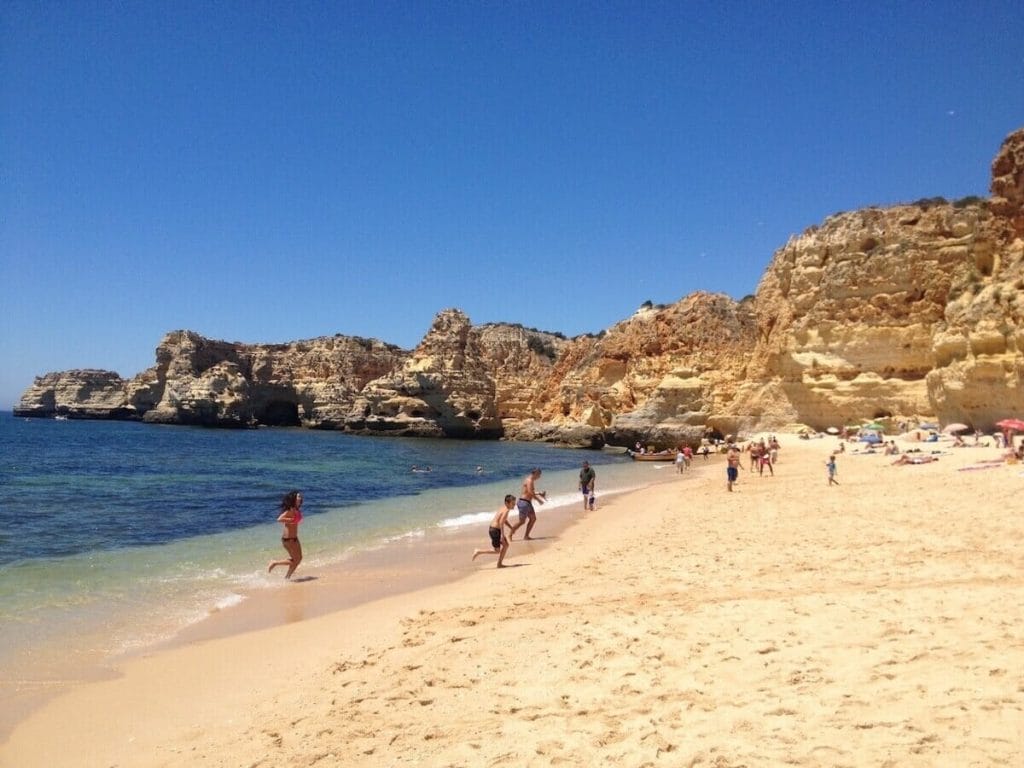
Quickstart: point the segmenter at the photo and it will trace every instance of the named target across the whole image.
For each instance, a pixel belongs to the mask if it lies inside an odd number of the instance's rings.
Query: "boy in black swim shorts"
[[[511,531],[514,527],[508,521],[509,512],[515,507],[516,499],[515,495],[507,494],[504,499],[504,506],[497,511],[492,519],[488,531],[493,549],[476,549],[472,557],[472,561],[482,554],[498,554],[497,567],[504,567],[503,561],[509,545],[509,540],[504,535],[503,529],[507,526]]]

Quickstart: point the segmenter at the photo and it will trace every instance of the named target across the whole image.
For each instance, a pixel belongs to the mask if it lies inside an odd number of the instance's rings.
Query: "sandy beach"
[[[1000,454],[995,448],[919,444],[922,451],[943,450],[937,462],[919,466],[892,466],[889,456],[840,454],[837,487],[828,487],[824,463],[837,441],[786,438],[774,478],[741,472],[736,492],[726,493],[723,457],[695,461],[697,472],[682,479],[667,467],[650,488],[600,501],[599,508],[550,536],[541,513],[536,542],[513,541],[504,570],[481,557],[464,578],[266,628],[190,642],[125,663],[118,678],[81,684],[30,715],[0,748],[0,764],[15,766],[593,766],[984,766],[1024,764],[1024,465],[985,464]]]

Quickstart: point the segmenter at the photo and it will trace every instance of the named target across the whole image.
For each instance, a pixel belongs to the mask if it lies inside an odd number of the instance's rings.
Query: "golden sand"
[[[15,766],[597,766],[978,766],[1024,764],[1024,465],[983,465],[999,453],[993,448],[948,449],[936,463],[895,467],[885,455],[839,455],[839,487],[828,487],[824,463],[836,441],[787,439],[774,478],[742,472],[736,491],[727,494],[721,457],[683,478],[665,471],[658,485],[610,500],[550,541],[512,543],[505,570],[486,560],[466,579],[283,626],[188,645],[127,663],[119,679],[83,685],[45,706],[20,725],[0,752],[0,764]]]

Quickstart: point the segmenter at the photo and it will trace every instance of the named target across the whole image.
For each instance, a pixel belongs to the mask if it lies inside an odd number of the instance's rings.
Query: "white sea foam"
[[[444,519],[436,525],[440,528],[454,528],[480,524],[488,521],[493,513],[491,512],[477,512],[460,515],[456,517]]]
[[[222,597],[216,601],[214,609],[216,611],[222,610],[241,604],[246,598],[244,595],[234,593]]]
[[[385,538],[383,542],[388,543],[407,540],[410,539],[417,539],[425,537],[426,533],[424,529],[417,529]]]

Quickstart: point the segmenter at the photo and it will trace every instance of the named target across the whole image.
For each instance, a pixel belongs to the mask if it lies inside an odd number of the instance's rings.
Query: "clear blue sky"
[[[275,343],[338,333],[374,337],[412,348],[441,308],[460,307],[476,322],[507,321],[572,335],[600,330],[630,315],[642,301],[673,302],[699,288],[739,297],[752,293],[775,248],[833,212],[934,196],[988,195],[990,162],[1006,134],[1024,125],[1024,12],[1019,2],[664,2],[28,2],[4,0],[0,12],[0,406],[8,409],[38,373],[80,367],[108,368],[129,377],[154,364],[153,350],[165,332],[186,327],[216,339]]]

